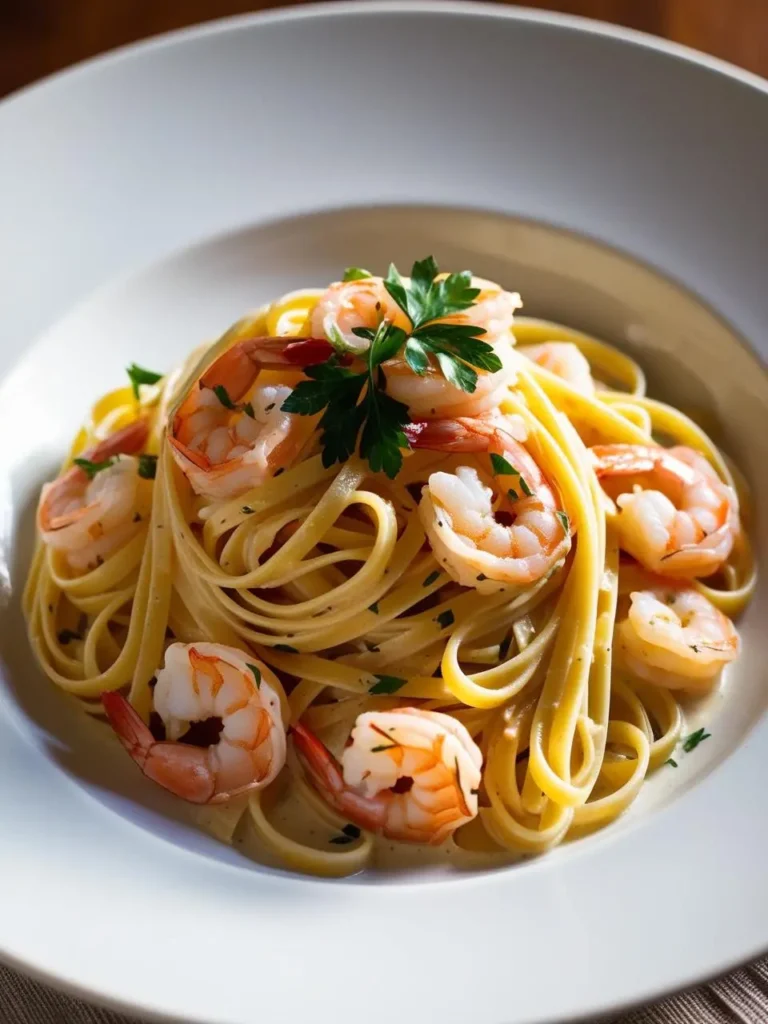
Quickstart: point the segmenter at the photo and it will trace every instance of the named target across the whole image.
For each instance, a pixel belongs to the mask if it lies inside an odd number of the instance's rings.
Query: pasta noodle
[[[495,403],[497,412],[520,433],[544,480],[552,483],[570,542],[550,570],[527,583],[486,590],[458,583],[418,508],[422,489],[435,473],[452,474],[469,463],[488,483],[487,454],[414,445],[395,476],[373,471],[359,449],[341,464],[325,464],[317,418],[303,417],[295,451],[255,486],[220,496],[195,493],[195,459],[188,474],[183,461],[195,445],[169,444],[169,436],[210,367],[245,340],[306,338],[324,291],[292,292],[237,324],[215,343],[196,350],[178,371],[154,383],[118,389],[100,399],[73,444],[61,473],[66,474],[79,458],[90,475],[100,471],[88,453],[140,419],[148,425],[140,459],[150,457],[153,477],[142,476],[129,538],[86,568],[73,568],[66,551],[40,536],[28,577],[23,606],[35,655],[51,681],[74,696],[89,714],[102,715],[101,695],[122,692],[143,721],[157,725],[155,688],[169,645],[222,644],[265,668],[255,676],[262,702],[267,678],[284,725],[300,723],[338,755],[362,714],[398,715],[403,706],[453,717],[482,755],[482,784],[474,789],[480,813],[464,815],[438,848],[455,863],[473,866],[535,853],[612,822],[634,801],[646,778],[672,756],[685,728],[678,692],[639,675],[613,651],[632,594],[657,586],[644,567],[624,554],[621,501],[595,468],[599,446],[684,446],[699,453],[745,506],[749,499],[742,479],[703,431],[683,413],[646,396],[642,368],[612,346],[550,321],[515,318],[514,377]],[[245,833],[258,855],[307,873],[341,877],[377,863],[388,841],[324,798],[305,761],[289,741],[285,766],[270,783],[200,807],[200,824],[222,839]],[[755,588],[755,568],[747,534],[742,528],[718,571],[685,584],[730,618],[742,612]],[[554,341],[576,347],[586,359],[597,388],[584,389],[524,353]],[[261,368],[259,387],[292,388],[305,378],[299,366]]]

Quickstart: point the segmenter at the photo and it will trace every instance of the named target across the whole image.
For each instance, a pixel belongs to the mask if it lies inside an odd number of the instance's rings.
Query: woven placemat
[[[610,1024],[735,1024],[765,1024],[768,1020],[768,957],[716,981],[648,1007],[638,1009],[614,1019]],[[140,1019],[93,1006],[65,995],[0,965],[0,1024],[144,1024]]]

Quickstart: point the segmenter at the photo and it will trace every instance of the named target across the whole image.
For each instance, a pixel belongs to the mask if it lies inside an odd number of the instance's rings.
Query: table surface
[[[0,97],[39,78],[88,57],[141,38],[206,20],[258,9],[311,3],[316,0],[282,0],[282,4],[263,0],[83,0],[0,0]],[[527,0],[527,6],[593,17],[663,36],[715,55],[768,77],[768,0],[562,0],[558,2]]]

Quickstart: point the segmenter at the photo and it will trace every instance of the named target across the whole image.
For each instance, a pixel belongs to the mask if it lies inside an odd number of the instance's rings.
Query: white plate
[[[423,874],[323,882],[263,869],[187,827],[173,802],[146,784],[125,759],[31,665],[17,609],[36,490],[95,394],[115,383],[129,359],[163,365],[256,303],[290,287],[327,282],[345,263],[375,264],[434,253],[446,265],[466,264],[525,293],[528,314],[553,315],[639,351],[659,392],[707,411],[758,488],[757,532],[766,537],[766,379],[738,335],[767,355],[768,90],[762,81],[678,47],[575,19],[498,8],[435,3],[388,5],[370,2],[358,7],[311,7],[205,26],[92,62],[22,93],[0,107],[0,527],[8,600],[0,618],[4,667],[0,696],[0,948],[6,960],[95,999],[208,1024],[342,1019],[534,1024],[597,1014],[694,982],[762,952],[768,946],[767,821],[768,731],[765,720],[764,591],[744,623],[746,657],[711,712],[713,737],[675,773],[658,774],[634,812],[601,834],[524,865],[478,875]]]

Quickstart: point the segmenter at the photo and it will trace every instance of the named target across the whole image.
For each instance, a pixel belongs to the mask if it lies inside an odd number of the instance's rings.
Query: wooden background
[[[75,0],[0,0],[0,96],[65,66],[120,45],[175,28],[226,15],[280,5],[267,0]],[[551,2],[528,0],[527,6],[564,11],[606,20],[661,35],[723,58],[768,77],[768,0],[564,0]],[[315,0],[293,0],[294,3],[311,3]]]

